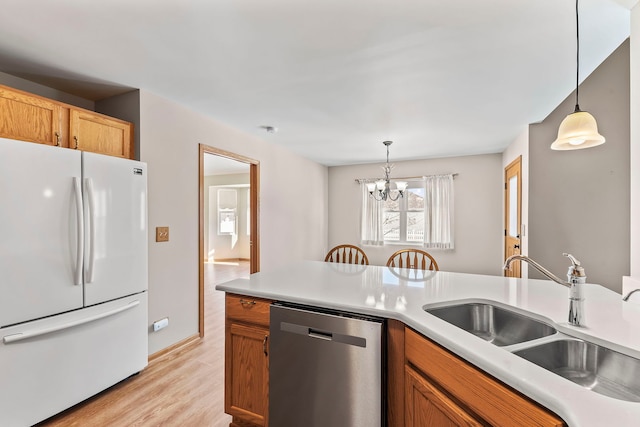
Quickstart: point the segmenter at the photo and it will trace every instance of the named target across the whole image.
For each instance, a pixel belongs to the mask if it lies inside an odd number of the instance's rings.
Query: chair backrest
[[[354,264],[368,265],[369,263],[367,255],[365,254],[363,250],[356,246],[348,244],[342,244],[344,245],[339,245],[331,249],[327,254],[325,258],[325,262],[330,262]]]
[[[427,270],[439,271],[438,264],[431,254],[425,251],[417,249],[403,249],[395,252],[388,260],[386,265],[389,267],[408,268]]]

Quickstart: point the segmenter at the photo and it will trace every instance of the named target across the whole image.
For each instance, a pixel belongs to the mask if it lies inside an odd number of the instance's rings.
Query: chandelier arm
[[[395,198],[393,198],[389,193],[388,198],[392,201],[397,201],[401,196],[402,198],[402,194],[399,191]]]
[[[378,194],[375,194],[375,192],[369,192],[370,196],[375,199],[373,200],[380,201],[384,201],[384,194],[379,190],[378,189]]]

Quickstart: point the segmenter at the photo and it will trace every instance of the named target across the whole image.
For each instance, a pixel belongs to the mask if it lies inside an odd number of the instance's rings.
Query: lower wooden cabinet
[[[406,360],[405,391],[405,423],[409,426],[429,426],[433,425],[456,426],[543,426],[556,427],[565,426],[564,422],[557,416],[526,397],[414,331],[406,327],[405,332],[405,356]],[[430,423],[430,417],[438,417],[444,424]]]
[[[389,318],[387,325],[387,426],[392,427],[506,426],[533,427],[557,427],[566,426],[562,419],[530,399],[399,322]],[[230,427],[268,426],[269,350],[269,309],[272,301],[231,294],[226,294],[225,381],[225,411],[233,417]]]
[[[476,418],[444,393],[434,384],[407,365],[405,371],[405,426],[410,427],[437,426],[439,427],[480,426],[486,425]]]
[[[231,427],[262,426],[268,426],[269,330],[269,309],[271,301],[227,294],[226,298],[225,375],[225,412],[233,416]]]

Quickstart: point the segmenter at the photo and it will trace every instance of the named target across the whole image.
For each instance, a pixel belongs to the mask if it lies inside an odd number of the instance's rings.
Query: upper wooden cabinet
[[[133,158],[132,145],[132,135],[133,127],[130,123],[85,110],[70,108],[70,148],[71,148],[125,158]]]
[[[21,91],[0,85],[0,137],[58,146],[126,158],[134,159],[133,124],[128,122]]]
[[[27,141],[50,145],[62,146],[63,132],[63,108],[60,103],[5,87],[0,85],[0,137]]]

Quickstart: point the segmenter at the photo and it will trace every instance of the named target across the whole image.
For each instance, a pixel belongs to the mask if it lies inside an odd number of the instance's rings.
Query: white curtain
[[[375,200],[368,192],[367,183],[362,180],[360,184],[362,201],[361,206],[361,244],[371,246],[381,246],[384,244],[383,225],[383,202]]]
[[[426,194],[425,207],[425,223],[424,244],[425,248],[448,249],[453,249],[454,245],[453,208],[454,204],[453,183],[453,174],[447,175],[438,175],[425,177]]]

